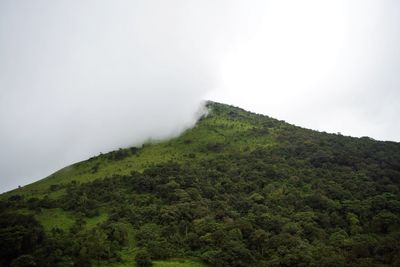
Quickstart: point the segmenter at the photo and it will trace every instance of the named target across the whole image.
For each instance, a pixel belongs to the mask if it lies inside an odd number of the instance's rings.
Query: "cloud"
[[[0,5],[0,95],[0,166],[1,192],[42,177],[68,164],[102,152],[141,143],[150,138],[163,138],[174,135],[194,122],[196,113],[207,92],[215,88],[217,83],[217,66],[218,56],[229,38],[229,33],[235,23],[231,18],[236,6],[225,3],[215,4],[211,1],[74,1],[39,0],[35,1],[3,1]]]

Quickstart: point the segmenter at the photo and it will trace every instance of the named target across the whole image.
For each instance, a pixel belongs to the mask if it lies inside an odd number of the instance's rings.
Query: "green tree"
[[[148,267],[153,265],[151,259],[151,257],[149,253],[146,249],[141,249],[136,253],[135,257],[135,261],[137,266],[140,267]]]

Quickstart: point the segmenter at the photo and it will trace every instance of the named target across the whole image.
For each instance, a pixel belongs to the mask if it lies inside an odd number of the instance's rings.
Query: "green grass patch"
[[[49,232],[54,228],[59,228],[64,230],[68,230],[73,224],[75,222],[75,218],[70,214],[66,212],[59,208],[54,208],[56,209],[44,209],[39,213],[35,215],[36,219],[41,223],[44,228],[45,232]]]
[[[93,228],[98,224],[105,222],[108,218],[108,214],[106,213],[102,213],[98,216],[96,216],[91,218],[87,218],[86,221],[85,228],[89,230]]]

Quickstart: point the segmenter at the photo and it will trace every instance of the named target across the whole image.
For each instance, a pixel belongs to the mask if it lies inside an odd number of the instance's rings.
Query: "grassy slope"
[[[51,231],[53,228],[57,227],[61,229],[66,230],[70,228],[73,224],[75,220],[74,216],[71,214],[62,210],[62,209],[57,208],[55,209],[44,209],[39,213],[41,214],[36,215],[36,219],[42,224],[46,232],[47,231]]]
[[[202,120],[193,128],[188,130],[178,137],[173,139],[153,144],[145,144],[139,153],[130,155],[122,160],[109,160],[104,154],[66,167],[43,179],[28,185],[3,194],[2,197],[18,194],[28,197],[43,197],[46,195],[55,199],[63,193],[62,189],[54,191],[49,190],[51,185],[58,185],[68,183],[73,180],[80,182],[86,182],[105,177],[119,174],[123,175],[128,174],[132,171],[141,171],[150,165],[173,160],[183,162],[191,159],[189,154],[195,153],[197,157],[213,157],[214,155],[201,151],[208,143],[223,143],[227,145],[227,152],[234,150],[238,151],[255,146],[268,146],[274,143],[274,134],[250,140],[245,138],[246,132],[263,127],[257,119],[259,115],[247,112],[241,109],[218,104],[214,104],[213,108],[218,110],[218,115],[211,111],[211,114]],[[236,113],[234,121],[229,113],[233,111]],[[92,169],[98,165],[98,171],[93,173]]]

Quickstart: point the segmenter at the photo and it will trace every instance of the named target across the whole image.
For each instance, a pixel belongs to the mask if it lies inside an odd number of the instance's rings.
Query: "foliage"
[[[150,255],[147,251],[146,249],[142,249],[138,251],[135,257],[135,261],[137,266],[140,267],[147,267],[152,266],[151,256]]]
[[[77,164],[65,172],[61,172],[29,187],[4,195],[0,204],[0,249],[2,265],[71,266],[87,266],[97,263],[110,264],[123,261],[123,251],[131,253],[138,266],[150,266],[152,260],[157,264],[162,260],[174,258],[196,258],[211,266],[396,266],[400,264],[400,143],[380,142],[365,138],[354,138],[317,132],[293,126],[268,117],[250,113],[240,109],[216,103],[209,103],[210,114],[200,120],[196,126],[175,139],[155,144],[108,153]]]

